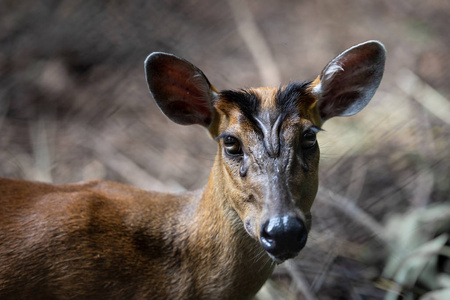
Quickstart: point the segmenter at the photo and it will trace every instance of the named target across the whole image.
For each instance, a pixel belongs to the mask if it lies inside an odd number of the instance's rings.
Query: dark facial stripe
[[[254,92],[245,90],[233,91],[235,90],[226,90],[220,92],[221,98],[232,103],[236,104],[242,113],[248,120],[254,124],[258,124],[254,118],[258,114],[260,110],[261,100]]]
[[[277,91],[276,100],[276,105],[281,114],[286,115],[292,112],[298,112],[298,107],[299,101],[305,97],[308,93],[307,89],[311,82],[307,81],[308,82],[296,83],[292,83],[288,84],[285,88],[281,88]]]

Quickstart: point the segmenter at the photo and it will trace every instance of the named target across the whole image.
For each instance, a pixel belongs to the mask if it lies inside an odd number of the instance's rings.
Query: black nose
[[[266,251],[278,259],[283,260],[290,258],[295,257],[305,245],[307,240],[307,231],[304,222],[298,218],[287,216],[271,218],[263,224],[261,231],[260,239],[263,246]]]

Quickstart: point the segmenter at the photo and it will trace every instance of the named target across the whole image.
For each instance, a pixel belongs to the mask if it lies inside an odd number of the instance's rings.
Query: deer
[[[351,116],[362,110],[372,98],[383,77],[386,53],[384,45],[377,41],[368,41],[347,49],[328,63],[315,80],[291,83],[278,86],[217,91],[199,68],[177,56],[161,52],[151,53],[145,61],[145,75],[149,90],[161,111],[172,121],[181,125],[202,125],[217,143],[218,149],[207,184],[199,190],[176,193],[166,193],[143,190],[120,183],[98,180],[61,185],[4,178],[0,179],[0,299],[251,299],[271,275],[275,266],[297,256],[306,244],[311,225],[311,210],[318,188],[319,147],[316,136],[328,119],[338,116]]]

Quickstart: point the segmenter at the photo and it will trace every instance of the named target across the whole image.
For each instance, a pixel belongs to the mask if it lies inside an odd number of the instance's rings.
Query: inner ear
[[[202,71],[187,61],[174,55],[160,52],[155,52],[148,56],[145,62],[146,79],[151,93],[157,104],[164,114],[176,123],[183,125],[199,124],[206,127],[210,125],[214,116],[214,102],[218,95]]]

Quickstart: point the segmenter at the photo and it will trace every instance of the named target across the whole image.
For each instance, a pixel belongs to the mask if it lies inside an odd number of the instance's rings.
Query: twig
[[[297,288],[303,295],[305,300],[315,300],[317,299],[313,292],[311,290],[303,274],[298,270],[296,265],[294,261],[290,260],[289,260],[284,263],[285,270],[286,269],[291,276]]]
[[[255,22],[252,14],[248,6],[247,1],[241,0],[228,0],[229,4],[236,22],[238,31],[249,49],[255,62],[256,66],[259,70],[260,75],[265,86],[271,86],[278,85],[281,80],[280,72],[274,60],[268,44],[265,40],[264,36],[258,28]]]
[[[118,151],[115,147],[99,134],[91,134],[91,140],[93,144],[93,149],[97,154],[98,159],[107,166],[118,173],[129,183],[144,189],[150,189],[164,192],[173,191],[173,187],[171,187],[152,176],[146,171],[137,165],[136,163],[126,156]],[[178,188],[179,191],[184,190],[180,185]]]
[[[323,187],[319,187],[317,199],[331,205],[340,210],[347,215],[351,217],[360,224],[368,229],[378,238],[386,244],[388,244],[389,240],[385,233],[383,226],[381,225],[374,219],[368,214],[361,209],[354,203],[350,200]]]
[[[48,124],[52,123],[47,121],[45,117],[41,115],[36,123],[30,123],[30,136],[32,143],[33,154],[35,163],[34,169],[33,180],[48,182],[50,183],[53,182],[51,172],[52,159],[51,158],[49,143],[49,131]]]
[[[396,77],[396,83],[404,92],[430,112],[447,124],[450,124],[450,101],[445,98],[429,85],[423,81],[409,69],[401,69]]]
[[[333,247],[330,247],[328,251],[324,261],[318,274],[314,279],[311,285],[311,290],[315,293],[317,293],[321,288],[323,284],[326,279],[326,277],[330,270],[333,263],[337,256],[335,252],[333,251]]]
[[[367,162],[361,156],[357,156],[352,166],[351,178],[350,179],[350,184],[349,184],[344,197],[349,198],[358,199],[361,194],[364,184],[367,172]]]

